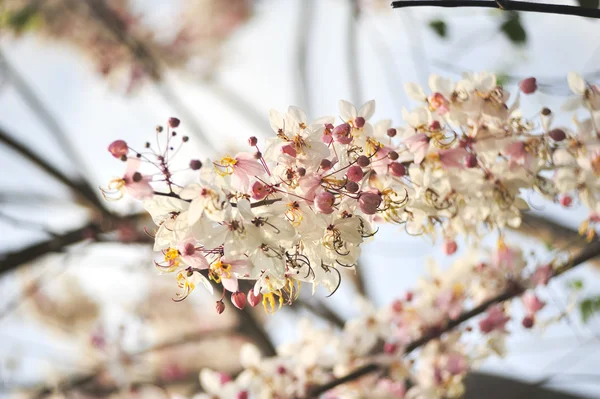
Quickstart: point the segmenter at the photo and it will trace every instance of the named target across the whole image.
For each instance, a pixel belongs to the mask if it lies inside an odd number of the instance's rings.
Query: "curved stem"
[[[453,8],[458,7],[468,7],[491,8],[500,9],[508,11],[520,11],[567,15],[579,16],[591,18],[600,18],[600,9],[587,8],[574,6],[518,1],[501,0],[497,1],[489,0],[417,0],[409,1],[392,1],[392,8],[428,6]]]

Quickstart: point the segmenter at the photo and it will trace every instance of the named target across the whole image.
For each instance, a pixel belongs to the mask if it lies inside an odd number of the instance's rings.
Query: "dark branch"
[[[392,8],[399,8],[426,6],[454,8],[455,7],[467,7],[490,8],[500,9],[508,11],[516,11],[533,12],[554,14],[580,16],[591,18],[600,18],[600,9],[589,8],[565,5],[526,2],[524,1],[517,1],[501,0],[497,1],[489,0],[490,1],[482,0],[413,0],[411,1],[396,1],[392,2]]]
[[[454,320],[449,320],[443,328],[438,328],[432,329],[421,337],[407,345],[404,354],[408,354],[432,340],[438,338],[443,334],[450,331],[468,320],[485,312],[489,306],[506,301],[518,296],[524,292],[524,288],[515,284],[514,286],[499,295],[488,300],[468,311],[463,313],[460,317]],[[373,363],[360,367],[347,375],[315,388],[310,391],[308,397],[315,397],[337,386],[347,382],[352,381],[363,376],[384,369],[380,365]],[[556,277],[589,260],[600,255],[600,242],[596,242],[586,247],[567,262],[561,266],[555,269],[552,278]]]

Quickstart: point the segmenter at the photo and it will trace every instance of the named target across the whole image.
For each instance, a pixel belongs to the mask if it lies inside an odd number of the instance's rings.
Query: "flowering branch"
[[[463,313],[457,319],[449,319],[446,323],[444,327],[432,329],[420,338],[411,342],[405,347],[404,354],[408,354],[418,348],[448,332],[465,322],[477,316],[482,314],[491,306],[514,298],[522,294],[526,290],[523,286],[516,284],[510,286],[508,290],[484,302],[468,311]],[[357,379],[366,375],[383,369],[383,366],[372,363],[361,367],[346,375],[321,386],[312,389],[307,397],[315,397],[337,386]],[[550,278],[556,277],[596,257],[600,256],[600,242],[596,242],[587,246],[576,255],[559,267],[555,269]]]
[[[600,18],[600,9],[563,5],[506,0],[491,1],[483,0],[414,0],[410,1],[392,1],[392,8],[416,7],[423,6],[446,7],[450,8],[459,7],[469,7],[492,8],[508,11],[519,11],[534,12],[554,14],[579,16],[593,18]]]

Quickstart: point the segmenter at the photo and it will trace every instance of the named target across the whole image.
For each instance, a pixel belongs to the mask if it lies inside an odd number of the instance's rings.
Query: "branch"
[[[357,0],[350,0],[350,17],[348,23],[348,36],[346,53],[350,77],[351,99],[352,103],[359,107],[362,103],[362,95],[360,81],[360,73],[358,63],[358,39],[357,35],[358,26],[358,22],[360,15],[360,8]]]
[[[98,210],[105,214],[108,213],[99,199],[94,192],[85,181],[74,181],[68,177],[59,170],[23,144],[15,140],[0,126],[0,143],[4,144],[15,152],[19,154],[57,180],[66,186],[72,189],[75,193],[80,195],[94,206]]]
[[[502,0],[495,1],[477,0],[414,0],[410,1],[392,1],[392,8],[418,7],[421,6],[446,7],[450,8],[459,7],[493,8],[508,11],[519,11],[578,16],[593,18],[600,18],[600,9],[563,5],[540,3],[535,3],[522,1]]]
[[[525,288],[519,285],[515,285],[506,291],[486,301],[466,312],[454,320],[448,320],[445,326],[441,328],[434,328],[425,334],[420,338],[407,345],[404,352],[405,355],[424,345],[430,341],[438,338],[442,335],[474,317],[479,315],[486,311],[489,306],[509,300],[523,293]],[[357,369],[347,375],[315,388],[310,391],[308,397],[315,397],[337,386],[382,369],[384,368],[376,363],[371,363]],[[559,267],[555,269],[552,278],[556,277],[587,261],[600,255],[600,241],[586,247],[568,261]]]

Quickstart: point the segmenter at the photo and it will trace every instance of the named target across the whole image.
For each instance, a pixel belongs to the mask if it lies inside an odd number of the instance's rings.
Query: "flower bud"
[[[278,375],[285,375],[287,373],[287,369],[284,366],[280,365],[279,365],[276,370]]]
[[[239,392],[238,391],[236,398],[234,399],[248,399],[248,392],[244,390]]]
[[[302,167],[299,167],[297,170],[298,175],[301,177],[305,176],[306,174],[306,169]]]
[[[399,313],[403,311],[404,307],[403,302],[400,300],[395,300],[392,304],[392,309],[394,312]]]
[[[552,129],[548,134],[551,139],[557,142],[563,141],[566,137],[566,133],[561,129]]]
[[[189,137],[188,136],[184,136],[183,135],[182,140],[184,143],[189,141]]]
[[[225,305],[222,300],[220,300],[216,302],[216,311],[218,314],[222,314],[223,313],[225,309]]]
[[[551,115],[552,111],[549,108],[545,107],[541,110],[541,114],[544,116],[547,116]]]
[[[255,307],[261,302],[262,298],[262,294],[260,293],[257,294],[259,295],[255,295],[253,290],[252,289],[248,292],[247,296],[248,302],[252,307]]]
[[[537,89],[537,87],[536,78],[532,77],[530,77],[523,80],[519,83],[519,87],[524,94],[530,94],[534,93]]]
[[[122,157],[127,155],[129,150],[128,147],[127,143],[123,140],[118,140],[114,141],[109,145],[108,150],[112,155],[114,157],[118,159],[122,158]]]
[[[331,123],[327,123],[326,125],[325,123],[325,129],[331,131],[335,128],[334,127]]]
[[[201,169],[202,165],[202,162],[199,160],[191,160],[189,165],[192,170],[197,170]]]
[[[409,291],[407,291],[405,295],[405,299],[407,302],[411,302],[414,296],[413,292]]]
[[[456,241],[452,240],[445,240],[443,246],[443,251],[446,255],[450,255],[454,254],[457,250],[457,245]]]
[[[523,318],[522,323],[523,327],[529,329],[533,327],[535,323],[535,319],[534,316],[527,316]]]
[[[248,140],[249,145],[252,147],[256,146],[258,141],[256,137],[255,136],[251,136]]]
[[[330,169],[332,165],[331,161],[327,159],[323,159],[320,164],[320,167],[325,170],[326,170]]]
[[[406,175],[406,168],[403,164],[396,162],[391,162],[389,166],[389,170],[392,175],[398,177],[402,177]]]
[[[297,152],[295,148],[291,145],[288,144],[288,145],[283,146],[281,149],[282,153],[286,154],[293,158],[295,158],[297,154]]]
[[[237,292],[231,294],[231,300],[235,307],[236,307],[241,310],[245,307],[247,301],[246,299],[246,295],[245,295],[241,292],[237,291]]]
[[[141,173],[137,172],[135,172],[132,177],[133,182],[140,182],[142,179],[143,178]]]
[[[159,125],[157,126],[156,127],[156,132],[158,133],[162,133],[163,129],[163,127]]]
[[[350,193],[354,193],[358,192],[359,188],[359,186],[356,182],[350,181],[348,181],[345,186],[346,190]]]
[[[176,128],[180,125],[180,121],[178,118],[172,117],[170,119],[169,117],[168,123],[171,128]]]
[[[329,192],[325,191],[320,193],[315,197],[314,201],[314,205],[317,211],[324,214],[330,214],[334,212],[333,206],[335,202],[335,196]]]
[[[254,154],[254,158],[258,160],[262,158],[262,153],[260,151],[256,151]]]
[[[441,125],[440,125],[439,121],[433,121],[430,125],[430,130],[437,131],[441,129]]]
[[[386,133],[388,137],[395,137],[397,133],[397,130],[394,128],[389,128]]]
[[[573,200],[571,196],[567,195],[565,195],[560,198],[560,204],[564,207],[569,207],[572,203]]]
[[[384,353],[389,354],[394,354],[396,351],[398,347],[396,344],[387,342],[384,345]]]
[[[350,181],[354,182],[358,182],[361,181],[364,175],[364,174],[361,167],[357,165],[353,165],[349,168],[348,169],[347,173],[347,177]]]
[[[388,153],[388,157],[393,161],[397,160],[399,158],[399,154],[395,151],[391,151]]]
[[[370,161],[368,157],[364,155],[362,155],[357,158],[356,162],[359,166],[363,167],[367,167],[370,163]]]
[[[364,117],[360,117],[360,116],[354,119],[354,126],[358,128],[363,128],[366,122]]]
[[[473,154],[470,154],[465,157],[465,166],[468,168],[472,168],[476,167],[478,163],[477,158],[477,156]]]
[[[379,206],[382,200],[381,195],[374,193],[369,192],[365,192],[360,195],[358,201],[358,205],[362,212],[368,215],[372,215],[376,213]]]

